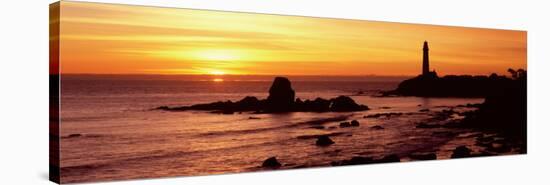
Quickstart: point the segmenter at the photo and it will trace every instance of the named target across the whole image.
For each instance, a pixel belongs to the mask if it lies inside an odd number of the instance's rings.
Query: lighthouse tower
[[[422,75],[425,76],[429,75],[430,71],[429,70],[429,52],[428,43],[426,40],[423,45],[423,60],[422,71]]]

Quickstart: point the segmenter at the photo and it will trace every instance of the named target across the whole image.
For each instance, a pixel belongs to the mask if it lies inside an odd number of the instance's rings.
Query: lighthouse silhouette
[[[428,42],[426,41],[424,41],[423,48],[423,57],[422,74],[424,76],[426,76],[430,74],[429,67],[429,51]]]

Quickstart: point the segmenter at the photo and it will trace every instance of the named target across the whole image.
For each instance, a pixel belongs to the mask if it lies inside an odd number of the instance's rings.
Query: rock
[[[273,82],[269,90],[269,95],[267,99],[267,107],[268,111],[273,112],[286,112],[291,111],[293,105],[295,100],[295,92],[291,86],[291,82],[287,78],[283,77],[276,77]]]
[[[354,127],[358,127],[360,125],[358,121],[356,120],[352,120],[350,126]]]
[[[278,168],[282,166],[280,162],[275,158],[277,157],[271,157],[267,159],[263,162],[262,167],[269,168]]]
[[[427,109],[423,109],[419,110],[419,112],[429,112],[431,110]]]
[[[338,97],[331,99],[331,101],[330,110],[336,112],[356,111],[366,110],[370,109],[368,107],[364,105],[360,105],[356,103],[353,99],[347,96],[338,96]]]
[[[156,108],[154,109],[156,110],[171,110],[171,108],[167,106],[160,106]]]
[[[365,164],[369,164],[374,162],[374,161],[372,157],[354,157],[347,162],[348,165]]]
[[[456,148],[455,147],[455,151],[454,149],[452,156],[451,154],[451,158],[459,158],[470,157],[472,151],[470,150],[472,149],[470,149],[465,146],[460,146]]]
[[[261,102],[258,98],[251,96],[246,96],[246,97],[239,101],[235,102],[235,109],[242,110],[256,110],[261,108]]]
[[[310,100],[306,100],[302,103],[300,103],[296,102],[296,106],[297,110],[311,112],[325,112],[330,111],[329,109],[332,101],[321,98],[316,98],[316,99],[312,101]]]
[[[235,112],[241,113],[244,111],[260,111],[263,107],[265,103],[265,100],[260,100],[257,98],[252,96],[248,96],[236,102],[229,101],[219,101],[210,103],[202,104],[196,104],[189,106],[174,107],[162,106],[156,108],[157,110],[174,111],[199,110],[212,110],[212,113],[232,114]]]
[[[396,162],[400,162],[400,160],[398,156],[393,154],[392,155],[388,155],[380,159],[374,159],[371,157],[365,157],[357,156],[350,159],[351,160],[335,161],[331,162],[332,167],[333,166],[352,165],[368,164],[383,163]]]
[[[380,114],[376,114],[364,116],[364,118],[378,118],[382,116],[383,116],[385,115],[378,113]]]
[[[495,154],[490,153],[486,151],[481,151],[483,152],[473,153],[469,156],[472,157],[483,157],[494,156]]]
[[[65,137],[66,138],[74,138],[84,136],[81,134],[71,134]]]
[[[351,126],[350,122],[342,122],[338,125],[342,128],[349,127],[351,127]]]
[[[400,116],[404,114],[400,112],[391,112],[389,113],[380,113],[364,116],[362,117],[365,118],[377,118],[384,117],[389,118],[393,116]]]
[[[352,165],[369,164],[375,163],[372,157],[367,157],[355,156],[357,157],[353,157],[349,160],[335,161],[331,162],[331,165],[334,166]]]
[[[478,108],[481,107],[481,104],[479,103],[474,104],[468,103],[464,106],[467,107],[474,108]]]
[[[226,115],[233,114],[234,114],[234,111],[226,109],[227,110],[222,110],[221,113],[224,114],[228,114]]]
[[[410,158],[414,160],[433,160],[437,159],[437,157],[435,153],[413,153],[409,155]]]
[[[416,126],[416,128],[438,128],[442,127],[442,125],[436,124],[420,123],[419,122]]]
[[[384,129],[384,127],[377,125],[373,126],[369,128],[375,130],[380,130]]]
[[[404,114],[400,112],[394,112],[392,113],[388,113],[390,117],[391,116],[400,116]]]
[[[258,104],[259,100],[257,97],[251,96],[246,96],[246,97],[236,102],[236,103],[241,105],[244,106],[253,106],[257,104]]]
[[[256,117],[251,117],[253,116],[249,117],[249,119],[260,119],[262,118]]]
[[[334,140],[333,142],[328,136],[324,135],[322,136],[320,136],[317,138],[316,145],[321,146],[328,146],[334,144]]]
[[[381,163],[396,162],[400,162],[400,158],[397,155],[394,154],[385,156],[381,159],[377,160],[377,162]]]
[[[352,120],[351,123],[346,121],[347,122],[341,122],[340,125],[341,128],[350,127],[358,127],[359,125],[359,121],[355,120]]]

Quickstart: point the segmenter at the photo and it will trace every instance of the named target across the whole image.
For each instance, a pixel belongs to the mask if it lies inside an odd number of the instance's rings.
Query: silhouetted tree
[[[508,71],[511,75],[513,79],[516,79],[518,75],[517,71],[511,68],[509,68]]]

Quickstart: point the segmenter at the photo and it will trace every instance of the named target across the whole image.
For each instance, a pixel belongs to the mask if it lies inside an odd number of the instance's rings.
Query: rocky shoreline
[[[386,95],[434,97],[485,97],[485,101],[480,104],[467,104],[436,111],[428,109],[421,109],[417,112],[388,112],[364,115],[362,119],[388,119],[406,115],[423,114],[430,115],[430,118],[415,124],[415,129],[433,130],[432,137],[457,138],[466,131],[471,132],[475,131],[478,133],[467,137],[476,141],[472,145],[453,145],[452,153],[444,158],[460,158],[502,155],[511,153],[526,154],[526,72],[522,71],[513,78],[494,75],[486,77],[479,77],[463,76],[459,77],[451,76],[440,78],[436,76],[421,76],[401,83],[395,91],[390,92]],[[289,80],[284,77],[276,77],[270,89],[268,98],[261,100],[255,97],[248,96],[236,102],[228,101],[177,107],[160,106],[154,110],[181,111],[195,110],[208,111],[212,113],[231,114],[238,112],[265,113],[300,112],[352,112],[369,110],[369,106],[357,104],[352,98],[345,96],[340,96],[330,99],[317,98],[313,100],[302,100],[296,97]],[[359,155],[342,160],[327,161],[326,165],[335,166],[382,163],[407,161],[430,160],[437,160],[438,156],[435,151],[414,151],[406,153],[397,153],[380,156]],[[354,137],[349,133],[340,131],[324,134],[299,136],[295,139],[314,140],[311,144],[324,148],[329,148],[338,143],[331,137]],[[337,126],[328,127],[321,124],[312,124],[310,128],[322,130],[347,129],[361,126],[360,121],[352,119],[340,121]],[[282,161],[275,156],[270,156],[258,167],[268,169],[275,169],[290,167],[289,162]],[[477,91],[462,89],[473,83],[473,87],[486,86],[488,82],[492,84]],[[370,125],[369,130],[383,131],[385,128],[379,125]],[[471,108],[475,110],[463,112],[454,111],[459,108]],[[310,167],[302,165],[292,168]],[[437,129],[448,129],[444,131],[437,131]],[[259,119],[254,116],[249,119]],[[447,89],[449,85],[454,87]]]
[[[290,162],[279,159],[275,156],[271,156],[262,163],[259,167],[265,169],[273,169],[302,168],[320,166],[339,166],[371,164],[412,161],[419,161],[443,159],[495,156],[511,154],[525,154],[526,152],[523,141],[512,138],[504,134],[495,131],[481,130],[477,131],[471,127],[467,121],[468,114],[472,112],[478,111],[479,107],[470,105],[457,105],[459,106],[432,112],[419,111],[417,114],[428,114],[432,116],[423,122],[416,123],[416,129],[420,129],[428,131],[432,130],[433,137],[466,138],[476,141],[470,145],[456,145],[448,156],[440,157],[437,151],[413,151],[405,153],[401,153],[387,154],[382,156],[360,155],[355,156],[348,159],[340,160],[328,161],[324,164],[308,165],[297,165]],[[328,134],[310,135],[300,136],[296,139],[313,140],[311,144],[323,148],[330,147],[337,143],[331,138],[336,137],[354,137],[349,132],[337,131]],[[388,117],[395,117],[416,114],[412,112],[405,113],[401,112],[395,112],[393,113],[380,113],[363,116],[364,119],[388,119]],[[359,120],[353,120],[351,121],[342,121],[339,125],[349,125],[340,128],[352,127],[350,122],[355,122],[360,127]],[[466,108],[476,109],[472,111],[455,111],[454,109]],[[370,129],[383,130],[384,128],[378,125],[370,126]],[[476,133],[463,136],[459,136],[465,133]],[[442,128],[449,130],[447,131],[436,131]],[[456,116],[461,116],[461,118],[456,118]],[[322,129],[330,129],[323,127]]]

